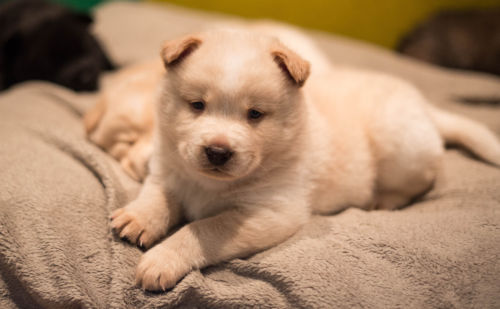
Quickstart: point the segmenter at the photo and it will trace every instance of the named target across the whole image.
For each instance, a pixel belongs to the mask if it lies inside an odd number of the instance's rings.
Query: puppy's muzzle
[[[225,164],[232,157],[234,152],[229,149],[228,147],[216,145],[210,145],[212,146],[205,147],[204,151],[208,160],[212,165],[217,166],[221,166]]]

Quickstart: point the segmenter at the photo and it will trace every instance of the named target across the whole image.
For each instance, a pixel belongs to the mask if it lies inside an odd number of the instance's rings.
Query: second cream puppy
[[[154,106],[160,93],[161,87],[160,83],[165,72],[161,60],[142,62],[121,70],[106,79],[96,105],[91,108],[85,115],[84,120],[85,129],[88,139],[106,151],[120,163],[125,172],[135,180],[142,181],[147,172],[147,163],[152,153],[152,139],[154,123]]]
[[[149,166],[150,172],[137,199],[112,214],[112,227],[122,236],[137,244],[149,247],[164,237],[183,215],[191,222],[154,246],[143,255],[136,272],[137,283],[147,290],[163,290],[171,287],[192,269],[200,268],[233,258],[247,256],[284,241],[304,224],[312,213],[331,213],[350,207],[392,209],[402,206],[431,187],[441,163],[445,140],[461,143],[487,161],[500,166],[500,145],[494,135],[481,125],[430,106],[418,91],[403,81],[384,75],[340,69],[314,69],[315,55],[285,38],[284,43],[273,37],[249,31],[226,31],[218,30],[183,37],[166,43],[161,54],[167,73],[162,83],[163,92],[155,111],[155,131],[153,153]]]

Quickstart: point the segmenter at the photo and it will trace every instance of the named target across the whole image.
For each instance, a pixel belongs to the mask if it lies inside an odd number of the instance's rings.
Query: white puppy
[[[138,266],[136,275],[137,283],[147,290],[163,290],[172,286],[192,269],[200,268],[237,257],[244,257],[282,242],[298,230],[308,219],[311,213],[333,213],[349,207],[392,209],[402,206],[431,187],[440,166],[444,140],[460,143],[491,163],[500,165],[500,145],[494,135],[480,124],[439,110],[427,104],[419,92],[403,81],[384,75],[340,69],[331,69],[324,58],[306,39],[291,32],[277,31],[283,42],[273,37],[254,32],[218,30],[184,37],[165,43],[161,54],[167,73],[163,82],[164,92],[156,108],[154,148],[149,167],[150,171],[138,199],[112,214],[112,228],[132,242],[147,247],[159,240],[184,216],[191,221],[144,254]]]

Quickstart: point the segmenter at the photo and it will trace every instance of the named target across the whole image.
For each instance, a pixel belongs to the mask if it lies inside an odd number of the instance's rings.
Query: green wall
[[[50,1],[62,4],[67,6],[77,11],[84,12],[88,12],[92,9],[91,8],[98,4],[102,2],[105,2],[107,0],[50,0]]]
[[[319,29],[337,33],[372,42],[387,47],[394,47],[401,34],[408,30],[417,22],[421,20],[430,13],[443,8],[457,8],[480,7],[500,6],[500,0],[366,0],[268,0],[243,1],[231,0],[165,0],[163,1],[189,7],[238,15],[253,18],[273,18],[311,28]]]

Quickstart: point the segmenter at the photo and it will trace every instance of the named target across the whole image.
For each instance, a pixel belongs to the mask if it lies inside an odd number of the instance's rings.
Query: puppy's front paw
[[[191,270],[191,267],[174,251],[164,247],[160,244],[146,252],[141,259],[136,270],[136,284],[146,290],[155,291],[165,290],[174,287],[177,282]]]
[[[112,229],[122,238],[128,239],[131,243],[136,244],[142,247],[148,248],[155,242],[166,235],[168,218],[163,218],[165,215],[158,214],[153,211],[148,212],[147,207],[141,207],[147,209],[142,209],[133,203],[127,206],[114,211],[110,217]]]

